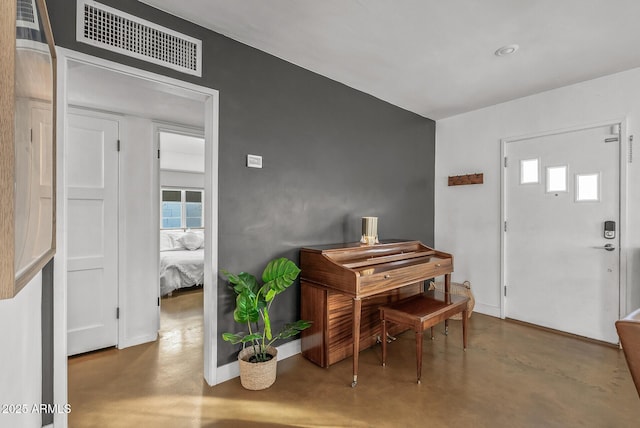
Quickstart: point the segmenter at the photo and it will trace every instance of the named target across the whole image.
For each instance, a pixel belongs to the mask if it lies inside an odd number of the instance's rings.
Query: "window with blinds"
[[[204,227],[203,206],[203,201],[204,191],[196,189],[161,189],[161,229],[177,229],[200,228]]]

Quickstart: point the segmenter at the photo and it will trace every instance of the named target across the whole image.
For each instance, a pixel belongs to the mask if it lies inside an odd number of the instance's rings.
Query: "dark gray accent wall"
[[[285,256],[298,262],[298,248],[309,245],[357,241],[360,236],[360,217],[379,216],[379,237],[417,239],[428,245],[433,244],[435,122],[407,111],[238,42],[137,2],[121,0],[105,0],[104,4],[202,40],[204,59],[202,79],[80,43],[75,41],[75,0],[47,0],[56,45],[219,90],[220,96],[219,145],[219,266],[232,272],[245,271],[259,275],[270,258]],[[299,316],[299,289],[297,285],[276,299],[273,316],[277,325],[292,321]],[[220,280],[218,331],[235,331],[239,328],[232,319],[234,296]],[[238,349],[219,339],[218,366],[235,360]],[[247,154],[263,155],[263,169],[245,168]]]
[[[42,395],[41,404],[54,405],[54,345],[53,340],[54,334],[53,315],[54,315],[53,306],[54,262],[52,258],[44,267],[42,271],[41,313],[42,345]],[[49,412],[42,412],[42,426],[46,426],[53,423],[53,413]]]

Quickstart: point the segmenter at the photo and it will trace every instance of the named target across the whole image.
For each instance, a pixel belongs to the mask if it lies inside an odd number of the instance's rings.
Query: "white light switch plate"
[[[247,167],[256,168],[262,168],[262,156],[248,154],[247,157]]]

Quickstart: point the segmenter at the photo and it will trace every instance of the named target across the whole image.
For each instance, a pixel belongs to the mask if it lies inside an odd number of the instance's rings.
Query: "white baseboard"
[[[237,361],[221,366],[217,367],[216,372],[216,382],[221,383],[239,376],[239,365]],[[299,338],[298,340],[291,341],[277,347],[278,353],[278,360],[282,360],[298,354],[301,352],[301,343]]]
[[[123,340],[118,344],[117,348],[122,349],[133,346],[139,345],[144,343],[153,342],[158,339],[158,335],[157,333],[151,334],[138,336],[133,338]]]
[[[500,308],[498,307],[488,305],[476,302],[475,303],[474,310],[472,311],[487,315],[495,317],[500,318]]]

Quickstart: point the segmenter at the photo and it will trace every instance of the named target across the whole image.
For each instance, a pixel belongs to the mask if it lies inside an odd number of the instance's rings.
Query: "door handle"
[[[592,247],[598,249],[603,249],[607,251],[614,251],[616,248],[611,244],[606,244],[606,245],[598,247]]]

